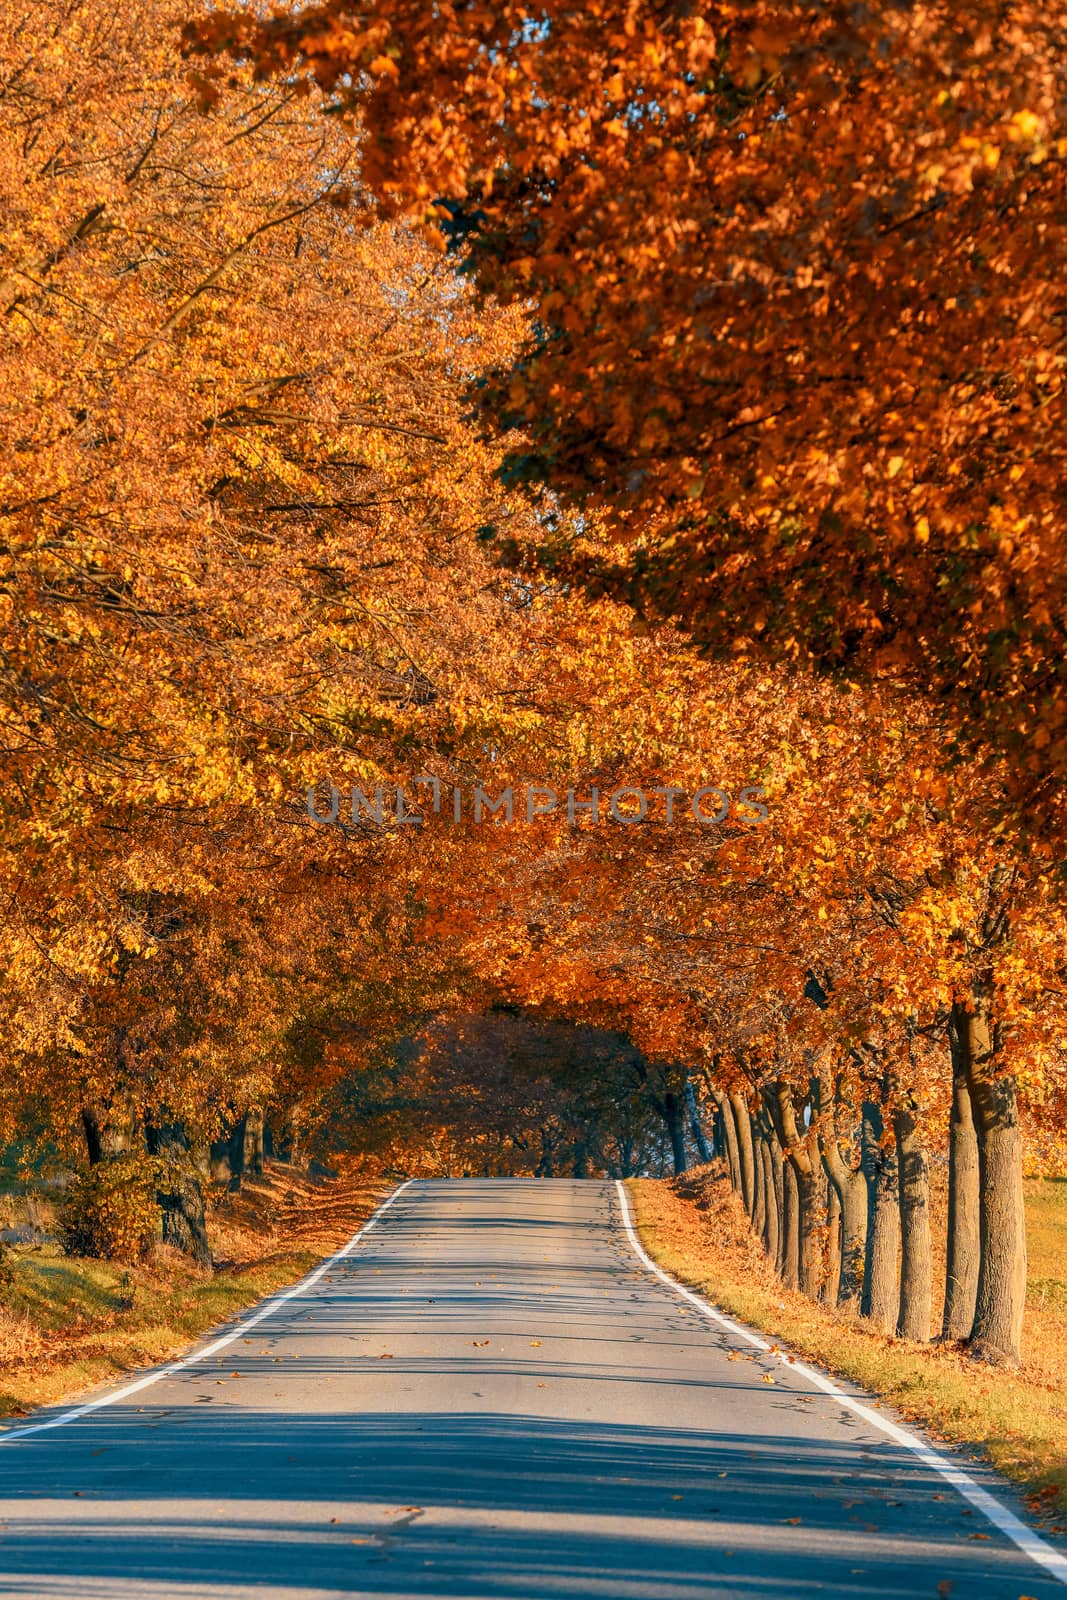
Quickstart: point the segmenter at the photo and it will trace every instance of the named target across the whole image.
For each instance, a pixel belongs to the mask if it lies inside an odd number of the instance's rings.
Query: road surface
[[[342,1263],[207,1360],[71,1422],[0,1445],[0,1596],[5,1600],[174,1600],[314,1600],[350,1596],[533,1600],[560,1596],[629,1600],[804,1600],[808,1595],[910,1600],[1061,1600],[1067,1589],[994,1528],[923,1461],[811,1384],[700,1315],[641,1265],[627,1237],[614,1185],[599,1182],[468,1180],[413,1183]]]

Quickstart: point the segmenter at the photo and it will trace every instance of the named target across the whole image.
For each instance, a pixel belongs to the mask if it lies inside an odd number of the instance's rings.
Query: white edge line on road
[[[901,1446],[908,1449],[937,1472],[1023,1552],[1063,1584],[1067,1585],[1067,1556],[1057,1550],[947,1457],[940,1454],[921,1438],[907,1431],[843,1390],[817,1370],[772,1348],[759,1334],[724,1315],[704,1299],[675,1280],[652,1260],[639,1240],[632,1221],[629,1198],[621,1180],[615,1180],[625,1228],[631,1247],[647,1269],[710,1320],[771,1357],[779,1364],[800,1375]]]
[[[168,1377],[203,1362],[273,1314],[287,1303],[302,1296],[333,1267],[350,1254],[413,1180],[409,1179],[397,1187],[375,1210],[364,1224],[343,1247],[290,1289],[271,1297],[249,1316],[243,1317],[231,1331],[214,1340],[204,1348],[164,1366],[121,1388],[41,1422],[0,1433],[0,1445],[63,1426],[97,1410],[118,1403]]]

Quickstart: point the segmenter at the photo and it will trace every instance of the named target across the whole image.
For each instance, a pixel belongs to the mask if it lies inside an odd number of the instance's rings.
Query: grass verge
[[[784,1289],[776,1278],[719,1163],[673,1180],[634,1179],[628,1182],[638,1233],[647,1252],[670,1274],[701,1293],[722,1310],[771,1335],[831,1373],[851,1379],[941,1439],[967,1448],[1024,1487],[1029,1508],[1056,1532],[1067,1532],[1067,1301],[1063,1246],[1067,1233],[1067,1182],[1029,1180],[1027,1198],[1030,1266],[1025,1360],[1020,1371],[1007,1373],[971,1361],[958,1346],[936,1346],[895,1340],[869,1331],[855,1318]]]
[[[198,1269],[177,1252],[159,1245],[146,1262],[132,1266],[64,1255],[54,1240],[12,1250],[13,1277],[0,1306],[0,1416],[20,1418],[36,1407],[55,1403],[143,1366],[159,1363],[182,1353],[203,1334],[279,1288],[295,1282],[345,1242],[393,1186],[376,1181],[313,1182],[297,1170],[280,1164],[271,1166],[262,1180],[247,1181],[239,1195],[217,1194],[209,1210],[209,1235],[217,1264],[215,1272]]]

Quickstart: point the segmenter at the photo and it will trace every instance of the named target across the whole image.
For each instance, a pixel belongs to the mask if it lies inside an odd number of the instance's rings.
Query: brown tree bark
[[[829,1071],[825,1067],[812,1087],[817,1099],[819,1151],[824,1168],[838,1202],[840,1222],[836,1303],[854,1310],[859,1308],[863,1286],[863,1269],[867,1230],[868,1186],[862,1167],[854,1170],[842,1155],[836,1127],[836,1092],[831,1083]]]
[[[679,1176],[685,1173],[689,1165],[685,1142],[685,1110],[683,1094],[679,1093],[672,1089],[667,1089],[662,1098],[662,1114],[667,1127],[671,1147],[674,1176]]]
[[[799,1199],[795,1168],[791,1162],[783,1157],[783,1197],[782,1254],[781,1277],[785,1287],[794,1290],[799,1288]]]
[[[691,1080],[687,1079],[685,1089],[686,1106],[688,1111],[690,1130],[701,1164],[707,1164],[712,1158],[712,1150],[705,1134],[702,1115],[695,1088]]]
[[[246,1135],[247,1113],[238,1119],[231,1130],[228,1142],[228,1163],[230,1171],[229,1187],[232,1192],[240,1191],[245,1170],[245,1162],[247,1146]]]
[[[736,1091],[727,1096],[729,1108],[732,1113],[737,1142],[742,1200],[751,1220],[755,1211],[755,1178],[751,1120],[747,1098]]]
[[[137,1120],[127,1105],[113,1102],[82,1105],[81,1118],[89,1164],[93,1165],[130,1151],[138,1141]]]
[[[262,1176],[264,1171],[264,1114],[261,1106],[253,1106],[248,1111],[245,1120],[243,1169],[252,1177]]]
[[[753,1126],[753,1172],[754,1194],[752,1225],[755,1232],[762,1238],[765,1232],[766,1220],[766,1199],[764,1177],[764,1159],[763,1142],[758,1133],[757,1129]]]
[[[837,1305],[842,1263],[842,1213],[839,1194],[827,1176],[824,1180],[827,1243],[826,1248],[826,1269],[820,1292],[820,1300],[827,1305]]]
[[[901,1224],[901,1264],[897,1332],[900,1337],[923,1342],[929,1339],[931,1310],[932,1268],[929,1205],[929,1173],[927,1156],[922,1141],[915,1104],[909,1095],[894,1109],[893,1119],[898,1165],[898,1194]]]
[[[980,1261],[974,1320],[968,1348],[975,1357],[994,1364],[1013,1366],[1020,1364],[1027,1267],[1021,1137],[1015,1076],[998,1072],[1000,1043],[994,1019],[992,979],[988,976],[976,984],[966,1022],[967,1050],[967,1080],[977,1136],[980,1190]]]
[[[163,1241],[172,1244],[203,1266],[211,1267],[212,1259],[207,1233],[203,1192],[184,1131],[177,1123],[146,1127],[147,1144],[150,1153],[161,1158],[162,1167],[156,1199],[161,1208]]]
[[[777,1273],[784,1278],[786,1241],[785,1222],[785,1163],[781,1147],[767,1103],[767,1092],[765,1088],[761,1116],[764,1123],[774,1197],[773,1217],[777,1232],[773,1242],[773,1253],[771,1257]]]
[[[230,1162],[231,1148],[231,1143],[229,1138],[213,1141],[209,1148],[209,1174],[212,1180],[229,1183],[233,1175]]]
[[[302,1109],[298,1104],[290,1106],[284,1117],[277,1142],[278,1159],[288,1163],[297,1164],[300,1154],[301,1122]]]
[[[741,1193],[741,1172],[735,1123],[730,1105],[724,1093],[712,1090],[721,1116],[726,1149],[726,1158],[732,1186],[736,1192]]]
[[[772,1150],[770,1138],[764,1132],[759,1141],[761,1156],[764,1199],[763,1241],[767,1257],[776,1268],[780,1268],[780,1230],[781,1226],[780,1207],[777,1191]]]
[[[820,1230],[823,1219],[820,1192],[822,1171],[817,1152],[817,1134],[812,1126],[802,1135],[799,1129],[791,1090],[786,1082],[778,1081],[772,1087],[768,1104],[788,1168],[793,1174],[797,1193],[798,1271],[798,1286],[813,1299],[818,1299],[822,1279],[823,1255]]]
[[[895,1151],[883,1149],[882,1142],[884,1129],[881,1107],[868,1099],[862,1107],[862,1167],[867,1187],[867,1227],[860,1313],[885,1332],[893,1331],[899,1307],[898,1278],[897,1272],[900,1228],[900,1217],[897,1196],[897,1168]]]
[[[948,1027],[953,1076],[953,1101],[950,1115],[946,1287],[941,1336],[945,1340],[962,1340],[970,1337],[974,1322],[980,1261],[980,1194],[978,1145],[968,1084],[969,1024],[966,1009],[958,1004],[953,1006]]]

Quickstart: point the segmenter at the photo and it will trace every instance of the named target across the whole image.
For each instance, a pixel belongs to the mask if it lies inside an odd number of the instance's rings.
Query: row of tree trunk
[[[299,1136],[295,1115],[287,1118],[276,1138],[261,1106],[252,1107],[235,1119],[225,1136],[210,1144],[190,1141],[180,1121],[143,1121],[117,1100],[107,1105],[85,1105],[81,1112],[89,1165],[139,1151],[159,1159],[159,1185],[156,1196],[162,1216],[162,1238],[205,1267],[213,1265],[206,1226],[203,1178],[225,1181],[232,1192],[240,1190],[244,1176],[262,1176],[265,1162],[277,1153],[279,1160],[297,1160]]]
[[[824,1067],[800,1099],[785,1078],[765,1077],[753,1088],[728,1092],[711,1087],[716,1110],[714,1150],[724,1157],[733,1185],[785,1286],[857,1313],[880,1331],[923,1342],[931,1336],[932,1268],[929,1157],[918,1104],[886,1073],[858,1107],[841,1102],[844,1073],[836,1079]],[[947,1275],[940,1338],[965,1341],[971,1354],[996,1364],[1017,1364],[1020,1359],[1026,1280],[1026,1260],[1022,1149],[1014,1079],[990,1070],[994,1045],[987,1011],[954,1005],[950,1030],[953,1090],[948,1139]]]

